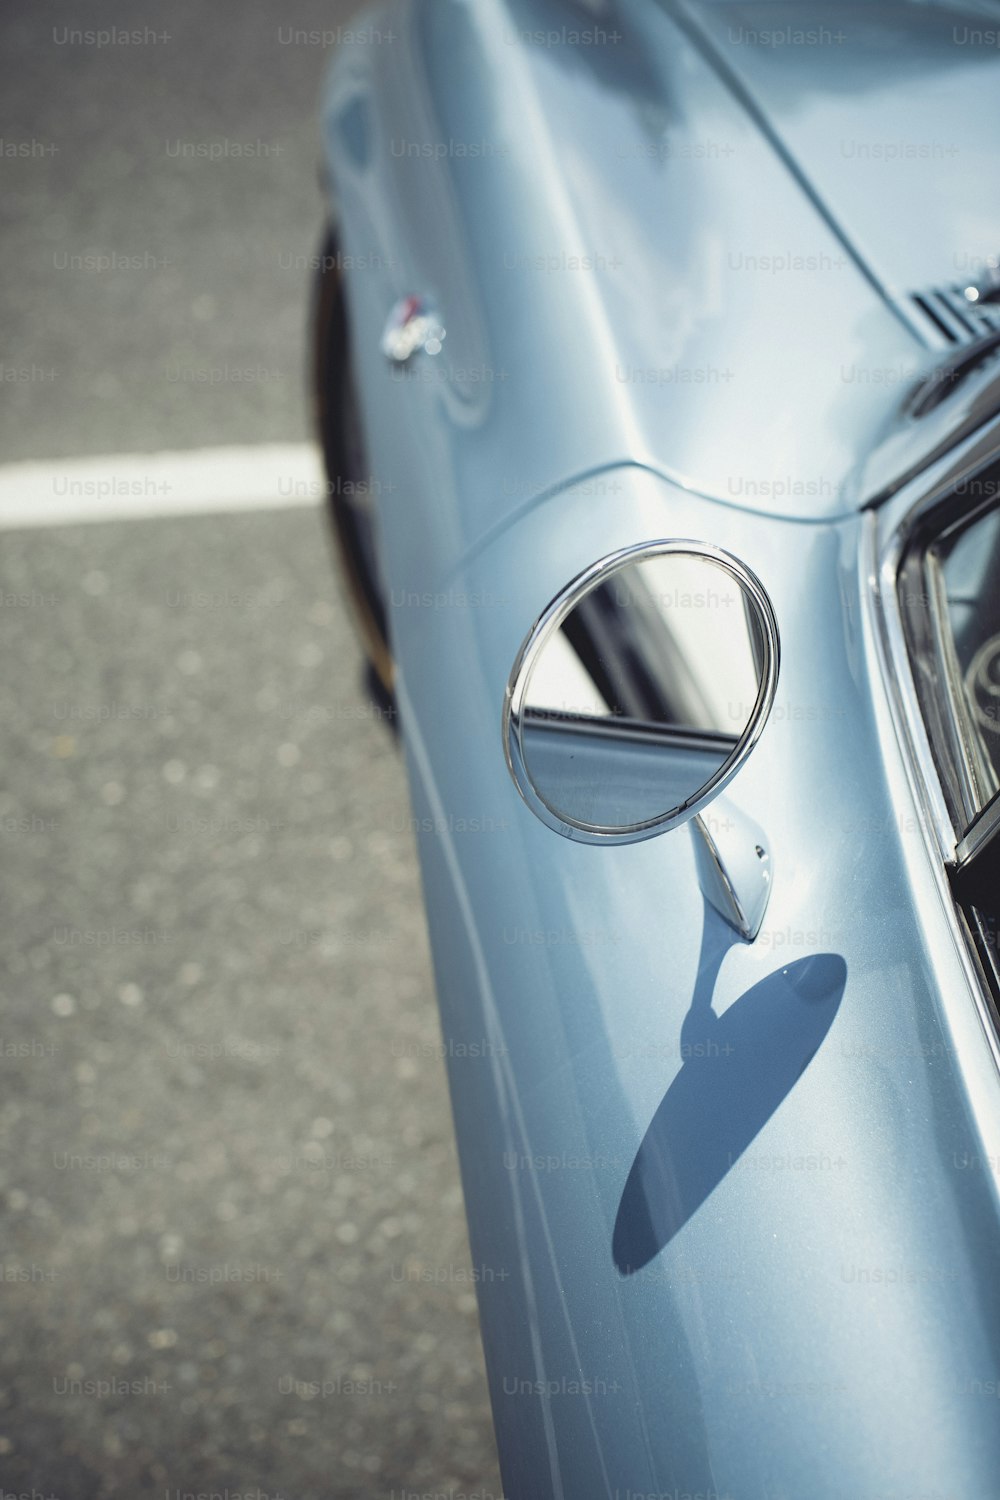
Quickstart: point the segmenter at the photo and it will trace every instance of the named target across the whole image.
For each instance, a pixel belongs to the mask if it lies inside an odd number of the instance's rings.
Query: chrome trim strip
[[[874,642],[907,781],[920,815],[920,823],[938,895],[995,1064],[1000,1072],[1000,1038],[978,960],[965,933],[945,869],[955,858],[957,834],[947,809],[919,705],[907,651],[896,590],[899,567],[915,522],[941,497],[937,489],[930,498],[925,494],[889,533],[880,549],[879,515],[871,511],[864,517],[860,537],[862,575],[869,583],[864,592]]]
[[[971,821],[982,801],[978,784],[973,734],[962,691],[962,675],[949,622],[947,590],[943,571],[937,558],[925,555],[922,572],[927,585],[927,608],[935,649],[943,669],[945,681],[943,695],[948,703],[952,722],[951,728],[958,753],[947,758],[954,762],[961,799],[967,818]]]
[[[957,846],[956,855],[958,863],[962,865],[971,860],[990,842],[1000,834],[1000,793],[997,793],[981,810]]]
[[[922,814],[921,825],[932,835],[928,843],[936,863],[945,864],[954,858],[955,834],[937,772],[912,676],[896,589],[898,573],[908,538],[909,526],[901,526],[892,532],[879,558],[878,524],[874,513],[867,514],[862,532],[865,570],[870,585],[865,595],[874,605],[874,635],[879,646],[880,663],[895,712],[893,716],[915,798]]]

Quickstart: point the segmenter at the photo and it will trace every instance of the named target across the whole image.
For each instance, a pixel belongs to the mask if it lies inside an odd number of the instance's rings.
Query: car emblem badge
[[[380,345],[383,354],[394,363],[405,364],[419,349],[432,356],[440,352],[446,331],[424,298],[412,295],[401,299],[393,306],[385,326]]]

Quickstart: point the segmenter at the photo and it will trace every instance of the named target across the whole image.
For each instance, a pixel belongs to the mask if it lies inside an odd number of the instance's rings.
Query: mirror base
[[[753,941],[760,929],[770,896],[772,881],[772,867],[768,844],[761,828],[726,797],[719,795],[708,809],[696,815],[691,824],[699,883],[706,900],[747,941]]]

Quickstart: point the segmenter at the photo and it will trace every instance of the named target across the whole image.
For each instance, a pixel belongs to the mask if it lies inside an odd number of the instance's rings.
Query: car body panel
[[[565,570],[674,521],[682,535],[714,534],[720,509],[634,470],[620,475],[628,496],[612,519],[571,490],[552,498],[480,556],[449,604],[411,608],[400,631],[404,722],[474,1259],[496,1273],[478,1288],[505,1483],[512,1495],[699,1492],[748,1496],[872,1496],[888,1474],[901,1493],[985,1494],[1000,1461],[1000,1434],[987,1406],[999,1379],[1000,1288],[995,1284],[997,1072],[927,867],[916,808],[879,768],[898,753],[867,696],[874,666],[855,555],[861,520],[822,529],[724,516],[727,541],[767,582],[787,645],[774,715],[731,792],[769,835],[776,870],[773,895],[758,941],[725,950],[712,1005],[728,1031],[686,1022],[698,981],[712,966],[701,949],[706,918],[686,828],[642,845],[599,850],[557,839],[523,808],[501,762],[497,718],[510,653]],[[643,1268],[624,1275],[614,1256],[621,1210],[675,1191],[683,1198],[671,1238]],[[842,998],[820,1004],[814,1031],[781,999],[781,971],[818,957],[837,980],[836,960],[847,966]],[[700,1205],[668,1141],[703,1135],[701,1169],[714,1184],[719,1150],[735,1158]],[[773,1050],[789,1088],[756,1135],[751,1125],[769,1102],[738,1069],[767,1073],[760,1046]],[[788,629],[804,593],[823,629]],[[654,1163],[637,1195],[633,1165],[642,1142]],[[503,598],[482,602],[497,577],[512,580]],[[678,1079],[700,1066],[702,1094]],[[735,1019],[760,1007],[760,1032]],[[573,1380],[594,1388],[574,1400]]]
[[[790,176],[781,159],[687,38],[652,0],[636,0],[615,10],[621,43],[566,51],[518,41],[521,29],[580,18],[567,4],[444,0],[438,5],[402,4],[392,10],[395,44],[344,49],[327,96],[324,126],[346,253],[357,273],[348,279],[360,379],[382,482],[436,489],[414,546],[446,569],[556,484],[624,462],[640,462],[693,490],[764,512],[818,518],[846,513],[855,504],[858,446],[867,446],[892,416],[901,372],[919,369],[929,353],[879,296]],[[382,325],[397,298],[412,294],[431,299],[448,331],[442,355],[415,368],[389,369],[376,348]],[[413,472],[425,456],[431,478]]]
[[[995,5],[971,3],[849,3],[809,0],[804,3],[700,3],[686,5],[722,61],[736,75],[786,151],[804,173],[882,286],[899,297],[954,281],[976,281],[1000,250],[995,143],[1000,133],[1000,13]]]
[[[890,273],[860,265],[769,136],[710,65],[687,12],[678,24],[656,0],[584,7],[565,0],[404,0],[371,15],[396,42],[344,48],[332,76],[323,119],[390,604],[397,683],[504,1484],[512,1496],[862,1500],[890,1494],[987,1496],[1000,1472],[999,1079],[897,737],[871,613],[871,517],[857,513],[866,458],[897,420],[901,384],[936,356],[875,284]],[[500,727],[506,677],[531,624],[576,573],[624,546],[674,536],[725,546],[759,576],[773,601],[782,637],[781,673],[772,717],[726,795],[766,832],[775,885],[758,939],[744,944],[706,908],[686,827],[647,842],[604,849],[557,838],[524,807],[503,762]],[[389,309],[408,293],[426,297],[448,329],[443,354],[393,369],[378,348]],[[545,47],[523,33],[589,22],[619,29],[614,48]],[[594,255],[590,269],[537,271],[521,256]],[[664,382],[616,380],[615,368],[675,370]],[[675,372],[730,368],[732,380],[681,380]],[[789,268],[788,256],[816,257],[817,270]],[[695,154],[714,141],[736,155]]]

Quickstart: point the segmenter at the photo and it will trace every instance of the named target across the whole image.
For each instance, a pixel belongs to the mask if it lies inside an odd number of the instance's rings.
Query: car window
[[[1000,471],[970,483],[968,498],[959,492],[930,515],[915,537],[899,573],[900,601],[915,685],[954,830],[954,856],[948,867],[953,893],[980,961],[1000,1026],[1000,650]]]
[[[1000,788],[1000,508],[995,508],[929,550],[928,559],[931,586],[943,601],[943,651],[953,659],[948,664],[953,694],[957,697],[956,712],[963,717],[964,740],[973,763],[971,767],[977,809],[985,805]]]

